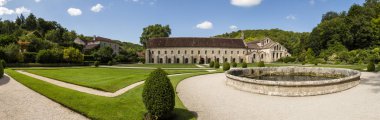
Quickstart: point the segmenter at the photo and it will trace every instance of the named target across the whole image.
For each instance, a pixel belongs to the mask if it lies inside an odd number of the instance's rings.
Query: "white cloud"
[[[255,6],[260,4],[262,0],[231,0],[231,4],[236,6],[245,7],[250,7]]]
[[[212,23],[209,21],[205,21],[201,23],[196,25],[197,28],[202,29],[212,29],[213,27],[213,23]]]
[[[76,8],[69,8],[67,11],[70,16],[78,16],[82,14],[82,11],[80,9]]]
[[[296,20],[296,16],[292,15],[289,15],[285,17],[287,18],[285,19],[290,20]]]
[[[229,28],[231,29],[229,30],[237,30],[239,28],[237,26],[233,25],[232,24]]]
[[[97,4],[91,8],[91,11],[96,12],[100,12],[104,7],[104,6],[100,4]]]
[[[0,15],[9,15],[14,14],[14,10],[9,9],[5,7],[0,7]]]
[[[35,0],[36,4],[37,3],[41,2],[41,0]]]
[[[0,0],[0,6],[3,6],[7,4],[8,0]]]
[[[23,6],[15,9],[15,13],[18,14],[29,13],[32,11],[28,9]]]
[[[315,0],[310,0],[309,3],[309,4],[314,5],[315,4]]]

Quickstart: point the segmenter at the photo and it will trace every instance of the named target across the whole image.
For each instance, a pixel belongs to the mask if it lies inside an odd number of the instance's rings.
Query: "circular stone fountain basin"
[[[355,70],[338,68],[328,68],[306,67],[263,67],[261,68],[235,69],[230,70],[225,73],[227,78],[226,84],[239,90],[262,94],[278,96],[309,96],[327,94],[333,93],[349,89],[359,84],[360,82],[360,77],[361,73]]]

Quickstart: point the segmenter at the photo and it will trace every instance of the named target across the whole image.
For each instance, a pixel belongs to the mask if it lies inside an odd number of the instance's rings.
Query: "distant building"
[[[92,41],[84,41],[79,38],[76,38],[74,41],[74,43],[82,45],[84,45],[84,51],[89,51],[100,48],[105,47],[111,47],[113,50],[114,54],[119,54],[120,50],[120,45],[116,42],[110,39],[97,36],[94,36]]]
[[[145,57],[146,63],[161,63],[165,64],[176,63],[191,64],[195,63],[200,64],[209,64],[212,60],[220,63],[227,62],[234,62],[241,63],[244,61],[248,63],[256,62],[260,61],[269,62],[273,62],[277,60],[282,57],[291,56],[287,51],[287,49],[278,43],[273,41],[268,38],[259,41],[244,43],[243,39],[217,38],[203,38],[183,37],[179,37],[171,38],[158,38],[150,39],[147,44],[147,48],[145,53]]]

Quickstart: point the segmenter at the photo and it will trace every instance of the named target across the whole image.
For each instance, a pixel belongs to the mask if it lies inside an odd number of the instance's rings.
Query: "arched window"
[[[191,50],[191,54],[193,54],[193,50]]]
[[[165,54],[167,54],[167,51],[165,51]]]
[[[160,51],[158,51],[158,54],[160,54]]]
[[[173,51],[171,51],[171,54],[173,54]]]
[[[200,50],[198,50],[198,54],[200,54]]]
[[[180,54],[180,50],[178,50],[178,54]]]
[[[205,50],[205,54],[207,54],[207,50]]]
[[[185,50],[185,54],[187,54],[187,50]]]

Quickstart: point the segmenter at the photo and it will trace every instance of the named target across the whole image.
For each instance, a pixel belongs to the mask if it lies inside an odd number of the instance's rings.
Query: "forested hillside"
[[[41,62],[50,63],[71,62],[64,59],[64,50],[70,48],[76,48],[74,49],[69,49],[75,51],[75,49],[81,51],[84,46],[78,45],[73,42],[75,38],[79,37],[83,40],[88,41],[92,40],[92,36],[79,35],[74,31],[70,31],[65,28],[55,21],[47,21],[42,18],[38,18],[32,14],[28,15],[26,18],[21,14],[15,21],[7,20],[0,20],[0,59],[4,59],[6,62],[13,63],[22,63]],[[126,61],[131,59],[125,57],[130,56],[136,56],[136,52],[142,50],[142,46],[126,42],[122,42],[118,41],[122,48],[121,55],[117,57],[115,55],[114,58],[119,58],[125,61],[119,61],[122,62],[131,62],[133,61]],[[44,59],[49,61],[42,61],[43,59],[39,57],[45,57]],[[88,54],[90,56],[93,54]],[[20,53],[20,49],[22,50]],[[91,58],[93,57],[86,57]]]
[[[322,15],[321,22],[313,29],[311,33],[298,33],[276,29],[266,30],[244,30],[245,41],[249,41],[259,39],[263,37],[268,37],[282,44],[289,49],[290,53],[297,58],[298,61],[314,62],[323,60],[338,63],[342,62],[351,64],[356,63],[379,62],[380,60],[380,0],[368,0],[362,5],[358,5],[356,4],[352,5],[348,11],[337,12],[333,11],[328,12]],[[220,37],[241,38],[242,31],[235,31],[237,32],[227,33],[220,35],[215,36]]]

